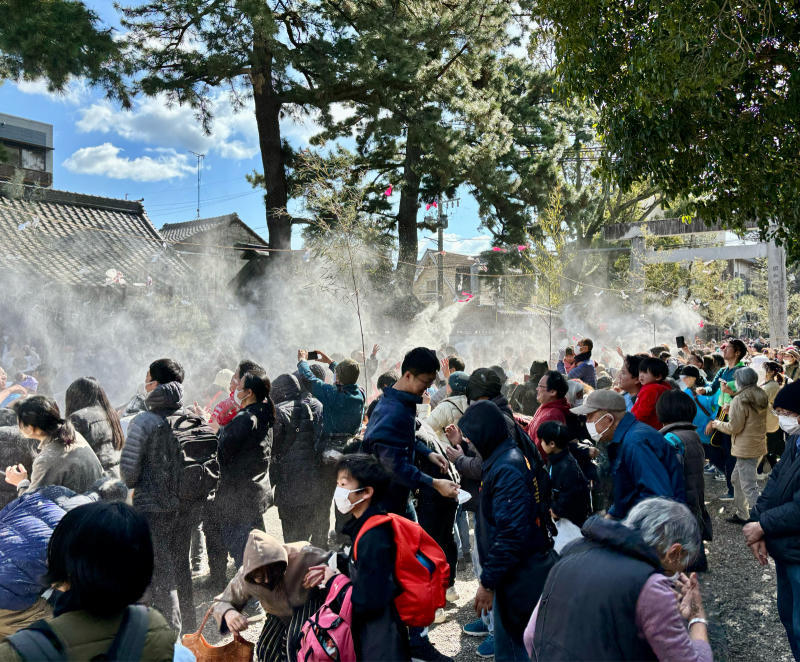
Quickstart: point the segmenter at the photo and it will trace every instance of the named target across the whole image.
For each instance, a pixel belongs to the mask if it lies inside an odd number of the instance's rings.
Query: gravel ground
[[[710,630],[714,659],[721,662],[791,662],[792,658],[784,629],[777,615],[774,563],[763,569],[755,561],[743,541],[740,527],[725,522],[724,518],[732,513],[732,502],[723,502],[719,499],[726,491],[724,483],[706,478],[707,507],[712,517],[714,530],[714,541],[705,544],[711,570],[701,578],[702,594],[711,625]],[[460,596],[456,603],[446,606],[447,622],[430,628],[430,638],[439,650],[460,662],[478,660],[475,651],[481,639],[461,635],[461,626],[475,617],[471,604],[477,585],[471,565],[457,575],[456,587]],[[206,566],[195,577],[198,623],[204,614],[213,596],[201,585],[208,570]],[[267,531],[280,539],[281,531],[276,509],[272,508],[265,517]],[[212,618],[203,633],[211,643],[221,643],[229,639],[219,637]],[[253,643],[257,640],[262,624],[258,621],[244,634]],[[229,577],[235,569],[229,565]]]

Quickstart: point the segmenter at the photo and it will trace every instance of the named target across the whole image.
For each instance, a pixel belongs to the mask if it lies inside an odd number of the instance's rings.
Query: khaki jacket
[[[737,393],[731,402],[728,422],[719,423],[717,427],[721,431],[731,436],[732,444],[731,455],[735,457],[748,458],[758,458],[766,454],[766,419],[769,402],[767,394],[757,386],[750,386]]]
[[[122,614],[109,618],[96,618],[84,611],[69,611],[48,622],[50,626],[59,639],[66,647],[68,660],[90,660],[107,652],[110,648],[122,621]],[[150,620],[143,651],[139,659],[158,662],[167,662],[173,659],[176,636],[160,613],[154,609],[149,609]],[[0,662],[19,662],[21,658],[7,641],[0,644]]]
[[[291,618],[294,608],[301,606],[306,602],[309,591],[301,586],[308,569],[312,566],[326,563],[330,553],[312,546],[306,541],[282,544],[275,538],[259,530],[252,530],[249,536],[245,548],[242,566],[220,596],[216,598],[212,614],[224,632],[226,627],[223,621],[224,614],[230,609],[241,610],[251,597],[257,598],[267,614],[272,614],[286,620]],[[251,574],[255,569],[280,562],[287,567],[282,580],[272,589],[264,585],[250,581]]]

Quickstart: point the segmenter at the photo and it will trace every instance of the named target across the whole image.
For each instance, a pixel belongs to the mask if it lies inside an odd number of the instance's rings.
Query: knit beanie
[[[794,413],[800,414],[800,381],[795,381],[783,387],[777,394],[775,398],[773,408],[776,409],[780,408],[785,409]]]
[[[449,376],[448,383],[449,386],[453,395],[465,395],[469,380],[469,376],[466,372],[460,371],[455,371]]]
[[[481,398],[485,398],[492,399],[501,395],[502,383],[500,377],[492,370],[488,368],[479,368],[472,373],[469,379],[466,391],[467,398],[471,403]]]
[[[360,372],[360,368],[358,363],[352,359],[346,358],[336,365],[335,370],[337,381],[342,385],[348,385],[355,384],[358,380]]]

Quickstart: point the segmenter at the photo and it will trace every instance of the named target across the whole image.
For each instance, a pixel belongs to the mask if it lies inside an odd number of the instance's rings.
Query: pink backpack
[[[301,639],[297,662],[329,662],[333,660],[340,662],[356,662],[356,657],[351,629],[352,619],[352,604],[351,599],[352,585],[347,577],[341,574],[334,577],[326,599],[320,609],[306,620],[301,629]]]

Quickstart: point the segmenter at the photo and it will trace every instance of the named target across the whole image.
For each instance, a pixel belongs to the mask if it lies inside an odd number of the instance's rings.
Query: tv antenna
[[[200,217],[200,196],[201,174],[201,166],[203,161],[205,157],[205,154],[196,152],[189,150],[197,159],[197,207],[196,211],[198,220]]]

